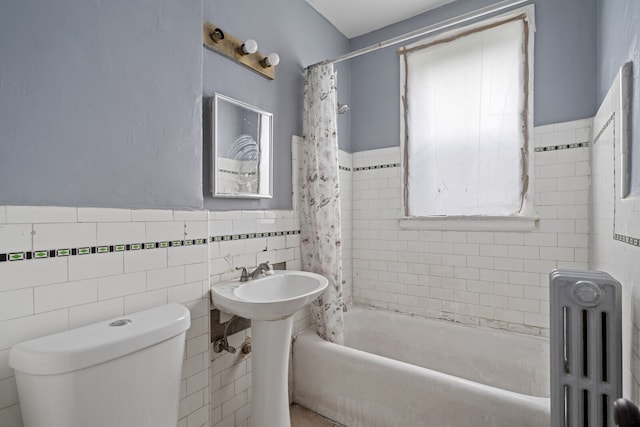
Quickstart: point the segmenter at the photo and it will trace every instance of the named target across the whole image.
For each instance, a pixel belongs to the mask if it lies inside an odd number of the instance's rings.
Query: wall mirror
[[[213,147],[212,188],[212,196],[217,197],[250,198],[272,198],[272,161],[273,115],[270,113],[235,99],[216,93],[212,101],[213,105],[211,109],[214,115],[212,122]]]

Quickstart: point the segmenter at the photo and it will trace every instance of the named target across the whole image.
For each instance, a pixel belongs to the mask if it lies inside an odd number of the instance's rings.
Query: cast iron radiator
[[[571,270],[553,270],[550,276],[551,421],[551,427],[614,427],[613,412],[613,401],[622,396],[621,284],[606,273]]]

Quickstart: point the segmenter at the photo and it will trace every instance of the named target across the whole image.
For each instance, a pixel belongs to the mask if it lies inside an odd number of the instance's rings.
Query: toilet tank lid
[[[10,352],[9,365],[17,371],[37,375],[50,375],[66,373],[102,363],[137,351],[169,339],[185,331],[190,327],[190,314],[188,309],[178,304],[170,304],[77,328],[23,342],[13,346]]]

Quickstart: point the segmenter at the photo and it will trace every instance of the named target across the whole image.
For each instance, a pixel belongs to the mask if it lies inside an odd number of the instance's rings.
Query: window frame
[[[530,5],[463,27],[445,32],[438,35],[417,41],[398,50],[400,66],[401,165],[402,171],[402,215],[399,219],[400,228],[447,230],[526,231],[536,229],[538,220],[534,207],[533,173],[534,169],[533,142],[533,89],[535,14],[534,5]],[[464,36],[498,26],[521,19],[524,25],[524,40],[525,46],[523,50],[524,68],[524,88],[523,135],[524,139],[522,161],[522,178],[523,190],[520,210],[516,215],[502,216],[491,216],[481,215],[459,216],[444,215],[432,216],[408,216],[408,124],[406,119],[407,111],[407,53],[435,45],[452,41]]]

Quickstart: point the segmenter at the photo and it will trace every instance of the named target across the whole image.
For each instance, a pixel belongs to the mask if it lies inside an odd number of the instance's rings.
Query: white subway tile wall
[[[353,153],[353,303],[372,306],[421,316],[442,318],[464,323],[487,326],[544,336],[548,335],[548,274],[554,268],[588,268],[589,196],[590,175],[589,152],[590,119],[571,122],[540,127],[535,130],[535,167],[533,178],[535,205],[540,218],[537,230],[533,232],[434,231],[399,229],[397,220],[402,214],[400,148],[391,148]]]
[[[248,426],[251,397],[251,356],[210,353],[208,286],[237,277],[236,266],[254,266],[263,261],[286,262],[289,269],[301,269],[298,203],[298,185],[294,185],[291,211],[235,211],[225,212],[0,206],[0,256],[17,252],[17,258],[42,251],[46,258],[0,262],[0,424],[20,427],[21,422],[13,372],[8,366],[9,348],[19,341],[170,302],[181,302],[191,309],[192,325],[187,336],[180,404],[180,427],[217,426]],[[401,175],[399,147],[349,154],[340,152],[343,271],[345,301],[430,317],[435,317],[540,335],[548,335],[548,274],[554,267],[588,269],[590,220],[611,227],[612,213],[600,206],[610,202],[603,191],[590,219],[589,190],[591,169],[588,146],[591,120],[585,120],[536,128],[534,185],[536,208],[541,220],[535,232],[439,231],[399,229],[397,220],[401,212]],[[634,374],[634,393],[639,394],[640,360],[640,302],[634,297],[632,359],[627,365]],[[625,246],[620,259],[639,278],[638,267],[630,259],[638,249],[604,236],[611,245]],[[54,251],[101,246],[117,248],[107,253],[65,256]],[[292,143],[294,184],[301,177],[298,138]],[[307,328],[312,323],[307,309],[295,316],[294,332]],[[251,329],[232,335],[230,344],[239,348]],[[612,181],[612,165],[603,165],[603,172]],[[153,249],[135,249],[146,244],[158,245]],[[118,250],[120,245],[132,245],[128,250]],[[196,239],[205,239],[206,244],[194,244]],[[258,237],[253,233],[277,233]],[[608,262],[620,262],[612,255]]]
[[[622,175],[621,165],[619,161],[619,151],[621,144],[621,110],[620,76],[619,74],[593,120],[593,140],[591,150],[592,185],[591,194],[592,206],[590,244],[590,265],[592,269],[606,271],[622,284],[623,290],[622,336],[623,340],[623,395],[636,402],[640,401],[640,297],[638,291],[640,287],[640,201],[637,195],[624,199],[620,197],[619,180]]]
[[[199,234],[197,238],[208,239],[208,212],[191,213],[167,210],[143,211],[120,209],[0,206],[0,254],[23,252],[24,258],[36,258],[36,252],[45,258],[0,261],[0,426],[21,427],[22,423],[13,370],[7,365],[10,347],[22,341],[171,302],[179,302],[190,309],[192,321],[187,337],[180,401],[180,427],[209,426],[209,284],[207,244],[148,249],[116,251],[115,245],[141,244],[178,239],[194,239],[189,232],[194,227]],[[98,252],[99,245],[107,245],[105,253]],[[88,254],[83,254],[83,248],[89,247]]]

